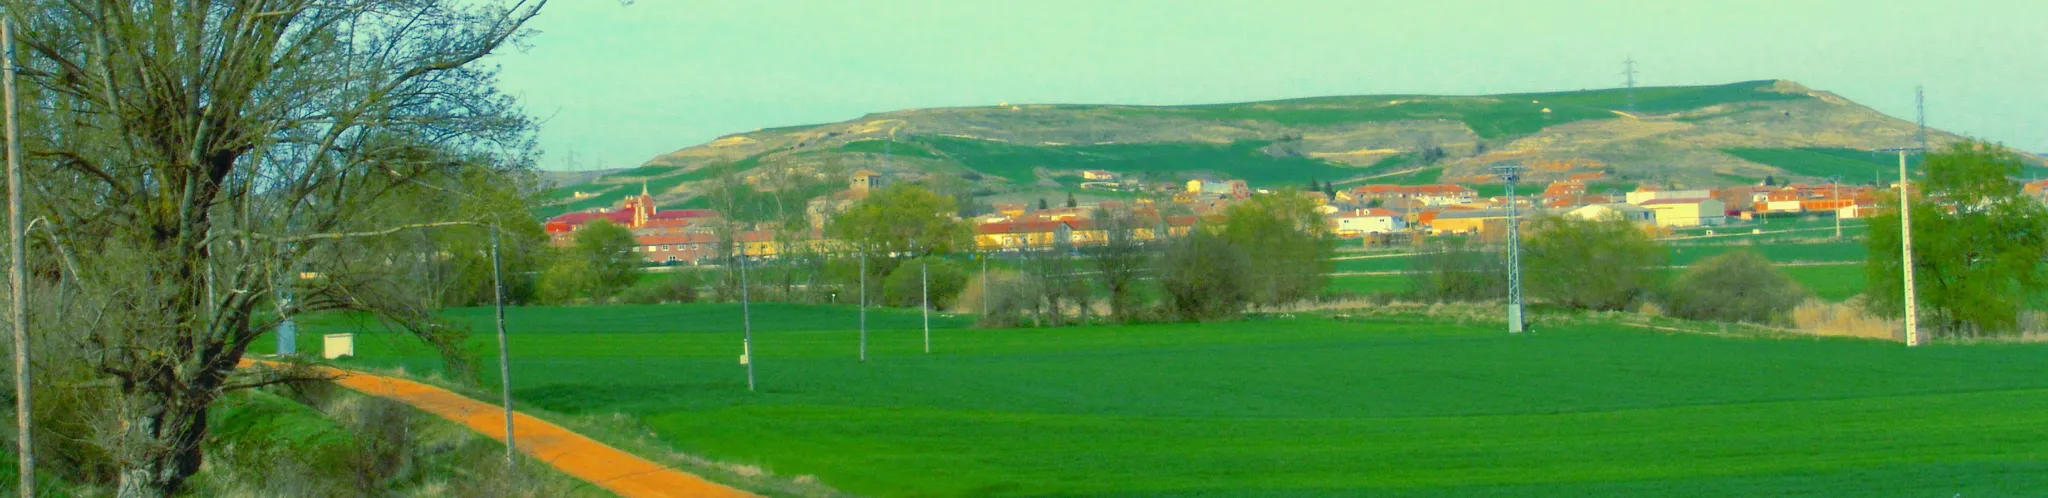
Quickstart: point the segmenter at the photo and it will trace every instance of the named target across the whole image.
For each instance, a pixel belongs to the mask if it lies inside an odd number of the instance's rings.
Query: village
[[[1372,184],[1322,191],[1291,190],[1249,185],[1241,180],[1203,180],[1145,185],[1109,171],[1091,170],[1080,173],[1094,188],[1119,188],[1157,193],[1158,197],[1050,205],[1016,202],[991,204],[988,212],[966,217],[973,227],[974,249],[988,254],[1101,244],[1108,237],[1095,220],[1105,210],[1128,209],[1172,235],[1182,234],[1203,221],[1218,219],[1229,206],[1254,196],[1290,193],[1307,197],[1325,219],[1329,235],[1347,249],[1419,244],[1430,237],[1457,236],[1497,243],[1504,235],[1511,202],[1519,217],[1568,216],[1586,219],[1620,218],[1659,236],[1681,229],[1739,224],[1768,218],[1803,217],[1858,220],[1879,212],[1879,187],[1835,183],[1731,186],[1706,189],[1664,189],[1642,185],[1629,192],[1593,192],[1594,183],[1609,185],[1605,172],[1572,173],[1525,194],[1482,197],[1477,190],[1460,184],[1404,185]],[[725,255],[717,254],[724,214],[708,209],[661,210],[646,191],[611,208],[562,214],[546,220],[545,228],[554,246],[570,245],[575,231],[591,221],[604,220],[630,229],[640,243],[634,250],[650,265],[694,265],[715,263]],[[890,182],[884,175],[867,169],[851,173],[846,190],[812,200],[810,210],[813,230],[794,239],[766,229],[739,230],[736,250],[750,258],[773,258],[787,252],[790,244],[806,244],[813,253],[842,250],[822,229],[830,215]],[[2024,184],[2027,195],[2048,200],[2048,180]],[[1150,240],[1156,231],[1140,229],[1137,238]]]

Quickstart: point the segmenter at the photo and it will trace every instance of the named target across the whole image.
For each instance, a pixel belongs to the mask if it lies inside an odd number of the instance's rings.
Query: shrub
[[[696,271],[685,271],[662,277],[631,287],[621,294],[620,299],[626,303],[639,304],[687,303],[698,301],[699,296],[699,288],[702,284],[702,277]]]
[[[968,282],[968,276],[960,263],[936,257],[925,257],[909,261],[896,267],[895,271],[886,278],[884,291],[888,306],[915,307],[922,305],[924,288],[921,268],[929,268],[930,298],[934,309],[946,309],[951,307]]]
[[[1664,263],[1667,254],[1640,226],[1624,220],[1587,220],[1564,216],[1550,216],[1535,219],[1530,224],[1523,255],[1524,280],[1530,294],[1567,307],[1596,310],[1621,310],[1637,302],[1656,287],[1656,268]]]
[[[1251,268],[1249,256],[1222,237],[1197,228],[1188,236],[1170,244],[1160,258],[1157,273],[1167,315],[1175,320],[1194,321],[1224,318],[1240,313],[1249,302],[1244,274]]]
[[[980,298],[987,300],[987,310],[978,321],[978,325],[984,327],[1016,327],[1028,322],[1037,324],[1045,308],[1037,282],[1010,272],[1000,272],[989,276],[988,292]]]
[[[1503,254],[1496,248],[1484,247],[1471,243],[1455,240],[1443,240],[1429,245],[1424,251],[1413,258],[1412,291],[1417,299],[1435,302],[1462,301],[1484,301],[1505,299],[1508,278]]]
[[[1784,323],[1792,310],[1807,298],[1806,291],[1761,255],[1751,250],[1743,249],[1722,254],[1701,261],[1681,276],[1666,293],[1666,305],[1671,315],[1690,319],[1761,323]]]

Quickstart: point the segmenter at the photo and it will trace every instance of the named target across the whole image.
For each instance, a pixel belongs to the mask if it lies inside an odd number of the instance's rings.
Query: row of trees
[[[1787,319],[1790,311],[1805,299],[1803,288],[1754,251],[1739,250],[1705,259],[1668,283],[1661,275],[1668,253],[1641,225],[1620,219],[1589,220],[1563,216],[1548,216],[1530,220],[1522,256],[1524,289],[1528,298],[1555,306],[1587,310],[1624,310],[1654,303],[1675,316],[1694,319],[1777,324]],[[1438,242],[1415,259],[1412,292],[1421,299],[1437,301],[1489,301],[1505,299],[1508,286],[1504,251],[1494,246],[1479,246],[1451,240]]]
[[[1917,295],[1922,327],[1936,337],[1971,337],[2020,333],[2025,314],[2040,312],[2048,277],[2048,210],[2039,199],[2027,195],[2016,180],[2025,166],[2020,156],[1998,145],[1967,140],[1927,156],[1924,181],[1915,182],[1911,207]],[[1737,251],[1702,261],[1668,283],[1657,272],[1665,263],[1665,249],[1637,226],[1620,220],[1588,221],[1559,216],[1531,220],[1524,243],[1525,288],[1532,299],[1575,309],[1616,310],[1654,303],[1676,316],[1699,319],[1769,323],[1783,322],[1790,310],[1806,298],[1804,291],[1766,259],[1752,251]],[[1493,300],[1505,297],[1506,277],[1500,248],[1440,242],[1416,259],[1414,293],[1428,300]],[[1897,191],[1881,202],[1895,208],[1871,219],[1865,243],[1870,255],[1865,264],[1868,284],[1862,300],[1869,313],[1894,320],[1903,314],[1903,256]]]

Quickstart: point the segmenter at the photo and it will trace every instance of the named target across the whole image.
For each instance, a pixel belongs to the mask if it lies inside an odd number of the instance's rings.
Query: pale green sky
[[[540,30],[527,49],[498,55],[503,87],[542,120],[543,167],[630,167],[663,153],[754,128],[839,121],[902,108],[1025,103],[1215,103],[1326,95],[1393,93],[1469,94],[1619,87],[1623,58],[1635,57],[1643,85],[1690,85],[1783,77],[1910,119],[1914,84],[1927,86],[1929,126],[2048,152],[2048,94],[2041,91],[2048,78],[2048,1],[1719,0],[1681,1],[1532,0],[1286,1],[987,0],[741,1],[640,0],[627,7],[614,0],[555,0],[532,26]]]

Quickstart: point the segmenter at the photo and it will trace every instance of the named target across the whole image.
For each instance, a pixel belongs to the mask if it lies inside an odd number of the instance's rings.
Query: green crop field
[[[1850,149],[1813,148],[1730,148],[1722,151],[1747,161],[1778,167],[1792,174],[1816,178],[1841,177],[1844,183],[1866,183],[1872,181],[1892,181],[1897,179],[1897,155]],[[1918,170],[1918,156],[1909,159],[1909,169]]]
[[[1400,318],[1345,321],[1307,315],[1223,323],[1008,330],[964,330],[965,318],[943,318],[934,333],[937,353],[923,355],[914,312],[876,312],[870,361],[856,362],[852,309],[766,304],[756,309],[756,359],[761,391],[747,393],[740,365],[737,306],[704,305],[520,309],[510,313],[515,394],[527,405],[565,414],[626,414],[674,449],[723,461],[757,465],[781,475],[811,475],[845,492],[876,496],[1167,495],[1244,496],[1954,496],[2018,495],[2048,488],[2048,364],[2039,345],[1939,345],[1908,350],[1894,343],[1855,340],[1734,338],[1664,333],[1612,325],[1555,325],[1513,338],[1486,324],[1461,325]],[[351,363],[431,371],[433,362],[414,341],[368,332]],[[310,333],[344,330],[350,322],[332,317],[307,324]],[[484,330],[487,310],[467,309],[449,315]]]
[[[1268,143],[1257,141],[1241,141],[1229,144],[1195,143],[1160,143],[1042,146],[940,136],[920,136],[918,141],[979,172],[1026,183],[1035,181],[1034,168],[1061,170],[1101,169],[1128,174],[1156,173],[1167,179],[1178,173],[1213,172],[1259,185],[1304,185],[1312,179],[1334,180],[1356,175],[1361,170],[1336,166],[1318,159],[1269,155],[1260,150]]]
[[[936,157],[924,147],[903,142],[883,139],[869,139],[849,142],[840,147],[842,151],[876,154],[886,154],[896,156],[930,158]]]

